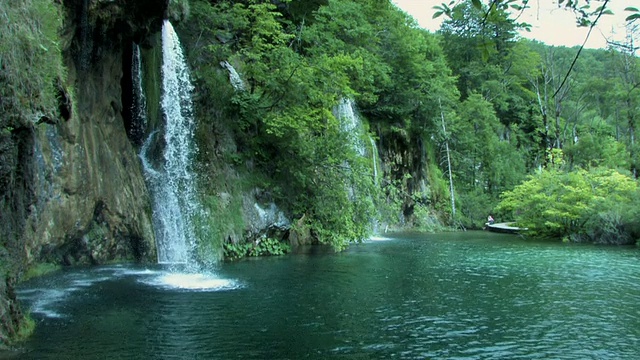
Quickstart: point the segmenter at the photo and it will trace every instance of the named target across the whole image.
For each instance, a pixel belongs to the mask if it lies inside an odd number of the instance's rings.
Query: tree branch
[[[556,90],[553,95],[554,99],[556,96],[567,80],[575,65],[580,54],[587,42],[593,29],[596,25],[598,21],[603,14],[609,1],[610,0],[605,0],[602,6],[598,15],[594,21],[591,25],[583,43],[579,49],[571,64],[571,65],[564,78],[560,86]]]

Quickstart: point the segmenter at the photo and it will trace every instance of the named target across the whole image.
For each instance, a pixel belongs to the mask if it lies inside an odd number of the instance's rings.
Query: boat
[[[528,228],[524,228],[513,226],[514,222],[505,222],[501,223],[492,223],[494,224],[486,223],[484,228],[489,231],[500,233],[504,233],[515,234],[528,230]]]

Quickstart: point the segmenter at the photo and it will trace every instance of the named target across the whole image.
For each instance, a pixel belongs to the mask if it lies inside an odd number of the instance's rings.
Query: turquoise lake
[[[68,269],[22,284],[17,294],[38,324],[35,334],[14,357],[28,359],[640,359],[640,250],[636,248],[533,242],[515,236],[476,232],[435,234],[398,234],[352,246],[339,254],[301,254],[220,264],[208,274],[185,274],[158,266],[124,265]]]

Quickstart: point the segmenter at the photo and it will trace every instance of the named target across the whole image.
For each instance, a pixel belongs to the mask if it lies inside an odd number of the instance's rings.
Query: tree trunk
[[[450,151],[446,134],[446,128],[445,124],[444,113],[442,109],[441,100],[438,98],[440,107],[442,124],[443,134],[445,138],[445,144],[446,154],[447,158],[448,172],[450,187],[451,208],[452,210],[452,218],[455,218],[456,213],[455,202],[454,187],[452,177],[452,170],[450,156]]]

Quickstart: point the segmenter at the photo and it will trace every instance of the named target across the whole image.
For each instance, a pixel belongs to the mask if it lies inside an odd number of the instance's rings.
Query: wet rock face
[[[161,29],[163,17],[167,9],[169,0],[63,0],[67,13],[67,17],[70,21],[66,31],[67,36],[73,39],[69,48],[70,53],[78,68],[84,70],[88,69],[93,65],[100,62],[103,56],[117,49],[121,48],[123,44],[132,40],[139,43],[149,35]]]
[[[291,222],[284,213],[277,206],[264,191],[258,189],[255,189],[243,195],[243,204],[242,208],[245,222],[245,227],[244,240],[254,242],[258,239],[263,238],[275,238],[279,240],[286,237],[291,227]]]
[[[12,338],[23,319],[13,291],[14,280],[34,262],[47,261],[62,264],[100,263],[120,259],[155,261],[155,242],[151,221],[151,206],[136,150],[127,137],[123,119],[122,81],[123,73],[123,48],[140,41],[160,30],[169,0],[57,0],[65,6],[67,16],[60,40],[68,72],[67,82],[59,84],[59,118],[30,119],[28,114],[38,113],[37,109],[9,109],[0,115],[0,205],[0,340],[0,347]]]
[[[150,203],[136,151],[129,141],[123,123],[123,48],[130,46],[132,41],[139,41],[159,30],[168,1],[134,0],[63,0],[67,17],[66,27],[63,31],[65,62],[68,69],[68,81],[60,86],[62,118],[41,123],[26,129],[16,142],[16,154],[24,154],[13,170],[14,187],[13,208],[21,209],[10,222],[18,240],[21,262],[27,264],[44,260],[63,264],[98,263],[116,259],[155,260],[155,245],[150,216]]]
[[[32,152],[33,170],[32,183],[35,190],[35,200],[31,204],[24,235],[25,243],[24,250],[26,263],[45,260],[63,264],[98,263],[116,259],[155,260],[155,245],[150,216],[150,203],[136,151],[127,137],[122,114],[123,47],[130,46],[135,37],[141,39],[159,30],[167,3],[133,0],[64,0],[69,20],[64,31],[71,39],[65,53],[68,77],[61,106],[69,113],[57,122],[39,124],[35,131],[35,142]]]

